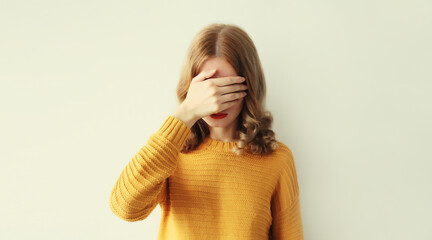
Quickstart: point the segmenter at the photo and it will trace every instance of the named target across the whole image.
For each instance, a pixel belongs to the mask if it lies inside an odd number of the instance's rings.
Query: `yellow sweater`
[[[260,156],[246,153],[241,157],[230,151],[236,142],[225,142],[207,138],[194,151],[181,154],[180,149],[191,130],[185,123],[173,116],[168,116],[157,132],[150,137],[147,142],[135,155],[122,171],[112,190],[109,200],[110,209],[117,217],[130,222],[144,220],[159,203],[162,211],[158,239],[224,239],[246,240],[261,239],[303,239],[303,232],[297,177],[292,151],[278,140],[279,148],[269,156]]]

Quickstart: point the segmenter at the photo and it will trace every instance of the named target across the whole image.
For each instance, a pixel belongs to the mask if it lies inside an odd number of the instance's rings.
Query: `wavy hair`
[[[278,145],[275,134],[270,128],[272,124],[273,120],[272,114],[264,109],[264,105],[266,90],[265,78],[255,45],[246,32],[236,25],[213,23],[200,30],[193,38],[187,52],[183,65],[179,82],[177,88],[177,96],[180,103],[184,102],[192,79],[199,74],[198,71],[206,59],[213,57],[222,57],[233,66],[239,76],[243,76],[246,80],[248,94],[244,98],[244,103],[241,111],[237,119],[238,122],[236,136],[239,136],[235,147],[230,150],[240,156],[245,150],[252,154],[268,154],[274,151]],[[191,132],[180,152],[185,153],[195,149],[205,138],[209,136],[209,127],[203,119],[199,119],[191,128]]]

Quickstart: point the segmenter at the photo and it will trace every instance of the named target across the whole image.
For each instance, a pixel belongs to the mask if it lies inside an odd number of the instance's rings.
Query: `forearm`
[[[187,137],[191,129],[178,119],[169,116],[157,132],[150,137],[145,146],[141,148],[123,170],[112,190],[109,202],[112,212],[120,218],[127,221],[136,221],[145,219],[155,207],[160,199],[161,191],[164,191],[164,182],[175,170],[177,165],[179,152]]]

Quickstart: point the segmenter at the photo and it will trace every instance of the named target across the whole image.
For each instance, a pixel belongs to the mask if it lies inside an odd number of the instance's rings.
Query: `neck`
[[[238,137],[238,132],[236,131],[237,127],[237,121],[233,121],[229,126],[223,127],[209,127],[209,137],[215,140],[226,142],[230,142],[238,140],[239,136]]]

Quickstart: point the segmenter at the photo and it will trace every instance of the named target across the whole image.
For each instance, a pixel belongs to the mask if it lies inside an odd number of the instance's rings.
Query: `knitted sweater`
[[[176,240],[181,239],[233,239],[237,240],[270,239],[296,240],[303,239],[303,231],[297,177],[292,151],[285,145],[278,141],[278,148],[272,154],[260,156],[245,152],[241,157],[230,151],[236,142],[224,142],[207,137],[196,149],[188,153],[181,153],[180,150],[191,130],[184,122],[170,115],[166,119],[157,132],[150,136],[147,142],[135,155],[122,171],[112,190],[109,200],[110,209],[118,218],[132,222],[146,219],[156,206],[160,205],[162,212],[158,235],[158,239]]]

